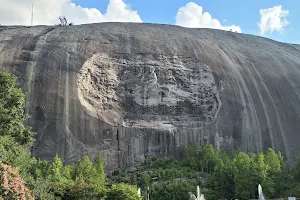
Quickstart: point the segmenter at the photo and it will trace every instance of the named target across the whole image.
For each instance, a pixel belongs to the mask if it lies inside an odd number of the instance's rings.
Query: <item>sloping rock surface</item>
[[[0,27],[0,67],[10,71],[19,77],[18,84],[27,94],[27,99],[30,103],[26,109],[31,118],[27,122],[38,133],[32,152],[38,158],[51,160],[57,152],[66,163],[70,163],[85,155],[92,157],[102,151],[108,169],[133,165],[142,161],[148,156],[155,154],[159,156],[178,156],[182,147],[195,143],[210,144],[229,151],[234,149],[249,152],[262,151],[269,147],[281,152],[292,163],[300,152],[300,46],[276,42],[262,37],[208,29],[189,29],[166,25],[122,23],[103,23],[86,25],[62,27],[53,26],[21,27]]]

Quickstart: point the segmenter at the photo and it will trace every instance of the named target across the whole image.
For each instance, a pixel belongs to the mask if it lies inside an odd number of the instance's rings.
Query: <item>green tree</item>
[[[261,184],[264,190],[264,192],[267,196],[271,196],[274,194],[275,190],[275,184],[272,178],[269,174],[270,167],[269,165],[265,163],[265,157],[263,153],[257,153],[256,155],[252,157],[251,169],[253,169],[252,171],[252,175],[251,177],[253,185],[252,184],[253,190],[252,189],[253,193],[255,191],[252,196],[254,199],[257,194],[257,185],[260,184]]]
[[[22,167],[24,171],[24,168],[28,168],[29,163],[31,159],[31,157],[21,145],[15,141],[12,137],[8,136],[0,136],[0,160],[4,163],[10,165],[11,165],[14,167]]]
[[[49,185],[49,180],[47,179],[42,178],[38,178],[37,180],[36,178],[35,184],[34,182],[32,193],[35,198],[35,199],[40,200],[45,200],[43,199],[50,200],[58,200],[56,199],[54,193],[50,190],[52,189]]]
[[[48,163],[47,161],[42,161],[40,160],[36,162],[34,166],[32,166],[32,172],[31,172],[35,179],[42,178],[46,178],[47,176],[51,174],[52,167],[52,163]]]
[[[83,179],[85,182],[90,183],[97,184],[98,182],[97,172],[95,168],[93,168],[93,165],[89,158],[86,156],[84,157],[78,161],[76,168],[76,179]]]
[[[202,146],[202,158],[201,158],[203,161],[204,169],[206,169],[206,172],[212,174],[214,167],[217,166],[220,161],[219,157],[218,157],[219,155],[217,151],[215,151],[214,147],[212,145]]]
[[[187,166],[192,168],[192,169],[200,171],[200,170],[203,171],[203,165],[200,158],[201,154],[201,146],[199,145],[191,145],[185,150],[184,155],[184,164]]]
[[[240,152],[235,157],[233,162],[234,164],[234,176],[235,190],[236,198],[243,199],[249,199],[251,196],[253,189],[252,177],[251,166],[251,161],[250,157],[246,153]]]
[[[116,184],[111,186],[113,187],[112,188],[108,190],[107,194],[105,195],[107,196],[106,199],[109,200],[139,200],[143,199],[139,197],[137,192],[137,188],[138,187],[125,184]]]
[[[274,150],[270,148],[268,148],[265,154],[264,161],[265,163],[268,167],[267,173],[267,178],[266,185],[263,186],[268,188],[265,191],[269,198],[270,197],[274,197],[277,195],[278,197],[278,193],[275,191],[279,191],[279,188],[285,186],[282,184],[286,184],[283,178],[289,178],[284,175],[286,172],[283,171],[285,167],[284,168],[283,158],[280,152],[277,155]]]
[[[57,153],[53,160],[51,167],[51,169],[52,181],[57,182],[59,182],[63,180],[62,169],[63,171],[63,164],[61,160],[58,156]]]
[[[272,174],[274,174],[280,171],[281,171],[282,168],[281,163],[280,156],[277,155],[273,149],[269,148],[268,148],[265,154],[264,162],[268,165],[269,165],[269,167],[268,172]]]
[[[69,166],[64,166],[62,171],[62,175],[68,180],[72,180],[71,173],[71,167]]]
[[[102,185],[104,185],[106,181],[105,178],[105,172],[103,159],[101,154],[100,154],[96,156],[94,160],[93,167],[95,168],[96,172],[96,180],[97,184]]]
[[[190,167],[193,169],[203,172],[212,173],[214,168],[220,161],[219,155],[220,156],[219,152],[214,149],[212,145],[201,146],[199,145],[192,145],[186,149],[185,154],[185,162],[184,160],[185,165]]]
[[[20,174],[26,183],[33,183],[33,179],[32,175],[33,167],[36,163],[36,160],[30,156],[22,146],[18,143],[10,136],[0,136],[0,161],[15,168],[18,168]]]
[[[214,193],[214,199],[234,199],[235,195],[234,171],[234,168],[231,160],[227,156],[219,165],[215,167],[214,172],[210,179],[209,180],[209,186]]]
[[[294,175],[295,179],[299,184],[300,182],[300,157],[298,157],[296,164],[294,168]]]
[[[151,194],[150,192],[151,199],[160,200],[181,200],[188,199],[189,197],[189,192],[196,194],[196,186],[194,186],[187,182],[180,183],[174,182],[171,182],[167,183],[162,183],[152,187],[151,190]]]
[[[283,196],[290,196],[299,197],[300,195],[300,183],[297,183],[296,185],[289,189],[285,191],[284,190]]]
[[[290,168],[287,164],[284,164],[281,171],[277,174],[275,181],[276,185],[276,197],[284,197],[288,196],[286,192],[291,190],[295,185],[296,181],[295,180],[292,172]],[[299,196],[297,195],[290,195],[293,196]]]
[[[138,186],[142,188],[143,189],[145,189],[149,186],[150,182],[150,178],[151,178],[149,174],[147,173],[142,173],[138,178]]]
[[[105,191],[105,190],[103,187],[101,188],[93,184],[88,183],[81,178],[77,178],[76,182],[73,186],[66,189],[66,194],[65,194],[63,199],[66,200],[87,200],[85,199],[94,200],[98,200],[103,199]]]
[[[27,119],[28,115],[26,115],[24,110],[25,104],[25,94],[20,90],[22,89],[15,88],[16,81],[16,77],[5,71],[0,71],[0,136],[9,136],[14,137],[15,141],[22,145],[28,144],[33,142],[34,133],[30,131],[30,127],[24,126],[23,122]]]
[[[64,166],[60,158],[56,155],[53,160],[53,161],[51,165],[51,174],[50,172],[51,177],[51,181],[55,183],[60,184],[73,185],[73,181],[71,178],[70,169],[68,166]]]

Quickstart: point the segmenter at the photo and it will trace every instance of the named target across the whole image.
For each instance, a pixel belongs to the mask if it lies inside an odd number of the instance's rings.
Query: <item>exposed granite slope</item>
[[[68,27],[0,27],[0,66],[12,72],[19,77],[19,86],[25,90],[30,104],[26,110],[32,117],[28,122],[38,134],[33,149],[33,155],[50,161],[57,152],[67,164],[85,155],[94,156],[99,152],[103,152],[108,169],[132,165],[141,161],[151,154],[177,156],[182,147],[195,142],[203,144],[210,143],[227,150],[237,149],[248,152],[255,152],[271,147],[282,152],[291,163],[300,152],[300,46],[276,42],[262,37],[208,29],[189,29],[166,25],[122,23],[103,23]]]

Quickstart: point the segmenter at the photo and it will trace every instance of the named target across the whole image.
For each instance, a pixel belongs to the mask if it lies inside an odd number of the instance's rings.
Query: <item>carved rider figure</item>
[[[177,87],[177,82],[173,75],[173,73],[171,69],[168,69],[168,72],[165,78],[166,78],[165,83],[169,89],[175,90]]]
[[[155,68],[151,66],[150,65],[149,73],[144,75],[142,79],[143,85],[143,89],[141,91],[142,98],[147,100],[156,96],[157,96],[158,92],[157,87],[158,89],[157,77],[155,72]]]
[[[148,70],[150,70],[149,74],[145,77],[143,79],[144,83],[147,88],[151,89],[157,86],[157,77],[155,71],[156,70],[152,67],[150,67],[150,69]]]
[[[176,79],[174,78],[173,73],[171,69],[168,69],[168,74],[166,76],[166,81],[169,85],[170,84],[176,85],[177,83]]]

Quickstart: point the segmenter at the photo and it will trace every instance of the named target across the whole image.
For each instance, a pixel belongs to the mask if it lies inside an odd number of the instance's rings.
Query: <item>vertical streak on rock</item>
[[[271,127],[272,127],[271,124],[269,116],[267,110],[268,110],[266,106],[266,104],[258,86],[258,83],[257,82],[253,77],[251,82],[252,82],[257,92],[259,99],[260,102],[263,108],[263,112],[267,122],[268,132],[271,139],[272,146],[274,149],[275,145],[273,134]],[[262,83],[264,82],[262,81],[261,81]]]
[[[27,84],[27,88],[26,101],[32,103],[31,92],[32,94],[32,88],[34,87],[34,83],[33,78],[34,78],[33,73],[34,73],[33,71],[35,67],[35,62],[34,64],[31,60],[32,55],[32,51],[34,51],[35,45],[36,45],[34,41],[34,44],[30,44],[31,47],[27,50],[30,51],[30,56],[27,62],[28,62],[26,70]],[[25,112],[28,113],[30,113],[30,105],[27,105],[25,108]],[[30,118],[28,118],[27,121],[27,123],[31,124]]]
[[[258,118],[254,102],[253,101],[248,87],[244,79],[243,79],[241,74],[239,72],[240,78],[241,83],[242,81],[242,85],[243,89],[239,92],[242,94],[243,94],[243,90],[246,94],[246,98],[247,98],[249,102],[248,106],[247,104],[244,104],[247,110],[247,112],[250,111],[250,116],[251,116],[247,121],[252,123],[252,127],[247,125],[246,124],[246,129],[247,131],[252,129],[253,130],[252,133],[260,135],[258,139],[256,135],[255,137],[257,138],[253,141],[258,141],[258,145],[257,149],[258,151],[262,151],[262,137],[260,128],[259,124],[257,120]],[[248,107],[250,108],[247,108]],[[257,132],[259,133],[256,133]]]
[[[296,98],[297,96],[297,101],[294,102],[293,104],[290,98],[290,95],[286,96],[291,102],[291,103],[296,115],[295,119],[299,121],[300,117],[300,109],[299,105],[300,101],[300,93],[299,78],[300,66],[299,62],[297,65],[297,63],[299,60],[299,56],[296,55],[298,54],[290,53],[293,55],[290,57],[294,57],[293,61],[285,62],[287,61],[283,62],[292,68],[294,69],[290,71],[288,71],[286,67],[285,69],[286,71],[285,76],[287,81],[290,85],[289,87],[294,90],[293,91]],[[286,141],[289,148],[286,145],[286,151],[290,153],[290,161],[293,162],[293,158],[298,157],[299,153],[294,154],[289,150],[293,149],[297,149],[298,146],[299,148],[299,144],[296,144],[289,139],[288,135],[294,132],[296,132],[295,129],[291,129],[287,128],[286,123],[286,122],[282,124],[284,128],[285,132],[284,134],[281,134],[287,138]],[[292,136],[292,140],[299,141],[299,139],[294,140],[296,139]],[[279,115],[281,119],[285,118],[281,115]],[[297,49],[299,54],[300,53],[300,49]],[[296,78],[293,77],[298,77]]]
[[[279,127],[281,136],[284,144],[285,154],[286,155],[288,160],[290,160],[289,152],[287,148],[287,143],[285,138],[283,134],[284,133],[281,122],[280,117],[280,115],[277,109],[276,110],[275,102],[267,87],[264,82],[264,81],[261,76],[251,62],[251,65],[256,74],[261,82],[261,83],[267,94],[271,102],[271,103],[276,115],[276,120]],[[270,121],[266,111],[263,112],[265,112],[267,121],[270,123],[269,121]],[[272,142],[272,146],[273,144],[273,140],[272,133],[270,133],[270,135]],[[273,128],[269,125],[268,123],[268,127],[271,128]],[[259,95],[261,94],[258,91]],[[273,148],[275,147],[274,145]]]
[[[62,72],[63,60],[62,58],[59,64],[59,72],[57,82],[58,82],[57,91],[57,98],[56,102],[57,102],[56,106],[56,110],[55,113],[56,111],[55,117],[56,123],[60,123],[57,120],[57,118],[58,120],[61,114],[61,110],[63,109],[62,106],[63,106],[61,100],[61,95],[62,97],[61,92],[62,88],[61,83],[63,83],[62,76]],[[57,136],[58,137],[59,137],[58,133]],[[60,152],[58,151],[57,151],[55,152]]]
[[[32,81],[33,79],[33,72],[34,66],[33,66],[34,64],[32,63],[31,62],[27,68],[26,73],[27,73],[26,76],[28,81],[27,85],[27,89],[26,100],[28,102],[32,102],[31,99],[31,92],[32,86],[34,82]],[[29,113],[30,106],[28,104],[25,108],[25,112],[28,113]],[[30,122],[30,117],[28,120],[29,124]]]
[[[243,116],[242,121],[242,126],[243,130],[241,134],[242,134],[242,139],[245,132],[247,137],[243,139],[242,140],[241,143],[246,143],[240,145],[248,148],[249,136],[250,133],[247,131],[255,130],[251,132],[260,135],[258,136],[260,137],[253,141],[258,141],[258,147],[256,148],[258,151],[262,151],[262,137],[260,127],[258,121],[257,113],[255,107],[253,100],[252,100],[250,92],[244,79],[239,69],[239,65],[236,61],[237,58],[234,56],[236,55],[229,56],[228,53],[223,50],[222,53],[225,59],[226,57],[228,61],[228,62],[234,64],[234,68],[233,66],[232,69],[236,73],[232,73],[236,82],[237,87],[239,91],[237,95],[239,94],[242,105],[245,107]],[[250,103],[246,103],[245,94],[247,99],[247,101]],[[252,127],[248,124],[252,122]],[[231,59],[235,57],[236,59]],[[252,148],[250,147],[250,149],[254,149]],[[251,140],[253,140],[252,137]],[[250,118],[249,116],[250,113]]]
[[[32,103],[32,98],[31,96],[32,90],[34,87],[34,72],[38,71],[36,70],[34,70],[36,65],[36,62],[32,62],[35,61],[38,59],[38,55],[34,58],[32,54],[36,51],[36,47],[41,37],[45,36],[47,34],[55,28],[48,28],[43,32],[39,34],[28,39],[30,41],[24,42],[22,50],[26,52],[26,51],[30,53],[28,58],[27,61],[26,77],[28,82],[27,89],[26,101]],[[25,109],[26,113],[29,113],[30,105],[27,105]],[[28,122],[30,124],[31,124],[30,119],[29,117]]]
[[[118,148],[117,146],[118,160],[118,166],[120,169],[120,151],[121,153],[120,148],[120,140],[119,129],[117,129],[117,142]]]
[[[215,138],[215,147],[216,149],[220,149],[220,143],[218,130],[218,126],[214,126],[216,127]]]
[[[70,114],[69,116],[70,94],[69,87],[70,81],[69,83],[70,63],[70,56],[68,52],[66,52],[65,67],[66,71],[65,74],[65,91],[64,104],[63,123],[64,129],[66,130],[64,135],[63,135],[58,138],[59,142],[61,142],[66,145],[67,141],[67,135],[71,134],[70,130],[69,129],[69,120]],[[64,155],[66,150],[66,147],[61,145],[58,145],[60,149],[56,151],[59,152],[60,152],[60,156],[64,159],[66,155]]]

